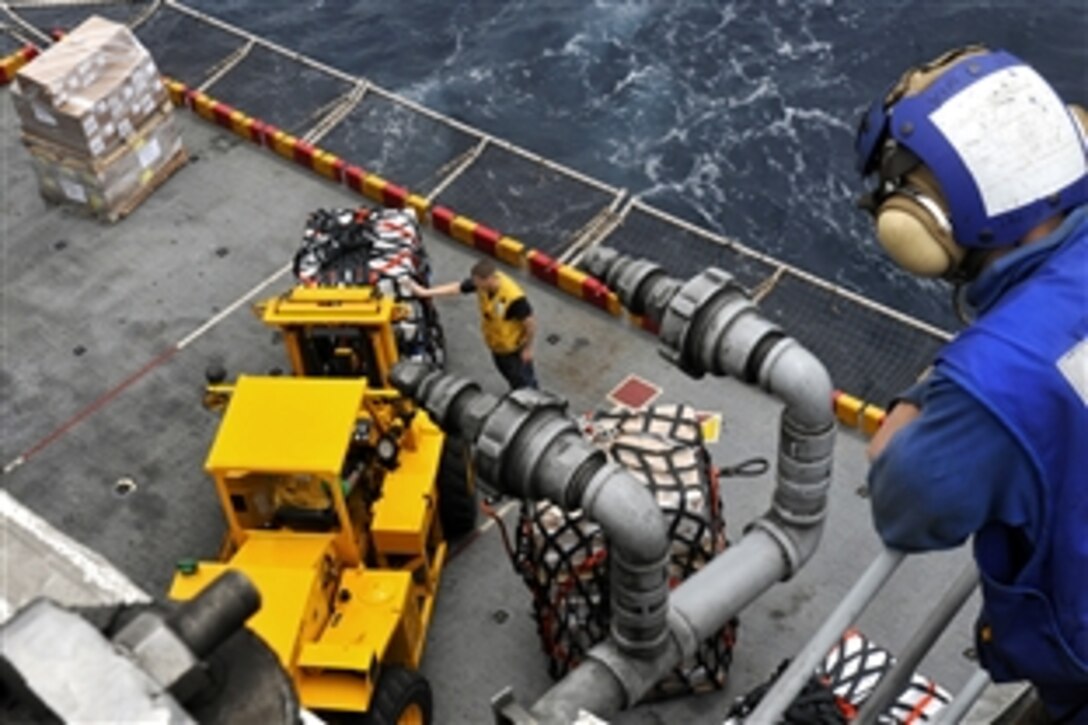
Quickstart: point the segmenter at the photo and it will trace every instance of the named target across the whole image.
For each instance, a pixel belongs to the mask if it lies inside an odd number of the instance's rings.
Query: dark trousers
[[[532,362],[527,363],[522,360],[521,351],[505,354],[493,353],[493,359],[499,371],[506,380],[512,389],[527,388],[537,389],[538,385],[535,374],[534,367]]]

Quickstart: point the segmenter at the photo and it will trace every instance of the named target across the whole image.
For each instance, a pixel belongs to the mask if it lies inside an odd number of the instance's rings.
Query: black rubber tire
[[[426,325],[426,350],[429,362],[439,369],[444,371],[447,357],[444,333],[437,310],[432,300],[424,300],[424,318]]]
[[[383,667],[368,713],[363,722],[367,725],[396,725],[407,710],[415,706],[422,716],[422,725],[430,725],[433,721],[433,699],[430,685],[421,673],[396,665]]]
[[[479,509],[475,486],[470,482],[465,448],[462,442],[458,439],[447,436],[444,442],[438,473],[439,518],[445,538],[450,541],[463,537],[475,528]]]

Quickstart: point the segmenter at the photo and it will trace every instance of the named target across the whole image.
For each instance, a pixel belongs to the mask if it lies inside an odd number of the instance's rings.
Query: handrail
[[[842,634],[858,617],[900,565],[905,557],[905,552],[885,548],[873,561],[825,622],[792,661],[747,720],[753,723],[776,723],[810,678],[813,672]]]
[[[751,723],[776,723],[792,703],[827,653],[855,621],[888,581],[906,557],[906,552],[886,548],[877,556],[816,633],[806,644],[747,719]],[[879,717],[905,688],[920,662],[977,587],[978,575],[975,565],[969,562],[939,602],[930,612],[873,691],[866,699],[855,721],[861,725],[876,723]],[[940,711],[940,723],[956,723],[978,698],[989,681],[987,673],[978,671],[952,703]]]
[[[991,678],[987,672],[981,669],[976,671],[953,701],[943,708],[937,715],[934,725],[956,725],[961,722],[971,708],[991,682]]]
[[[905,647],[899,652],[895,664],[881,679],[877,686],[865,701],[856,721],[861,724],[876,723],[879,716],[904,691],[918,665],[976,588],[979,580],[977,570],[973,562],[968,562],[951,587],[933,609]]]

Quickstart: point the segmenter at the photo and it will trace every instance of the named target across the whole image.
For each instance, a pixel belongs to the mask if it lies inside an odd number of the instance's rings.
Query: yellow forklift
[[[420,342],[441,339],[436,318],[422,314],[387,284],[301,284],[284,294],[256,305],[258,315],[283,336],[292,375],[239,377],[234,384],[225,383],[223,371],[210,372],[204,403],[224,414],[205,466],[214,483],[228,529],[217,561],[180,563],[170,591],[172,600],[191,600],[229,569],[243,572],[259,589],[263,606],[247,624],[273,648],[292,679],[303,707],[328,720],[351,719],[374,725],[428,723],[433,719],[430,686],[418,671],[449,541],[473,529],[478,511],[474,483],[462,446],[442,433],[424,412],[388,385],[389,371],[402,356],[436,361]]]

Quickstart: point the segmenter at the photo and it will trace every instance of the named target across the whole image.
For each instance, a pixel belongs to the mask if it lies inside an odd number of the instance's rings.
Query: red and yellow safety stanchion
[[[11,83],[20,69],[40,54],[40,51],[34,46],[29,44],[18,50],[0,59],[0,85],[5,85]]]

